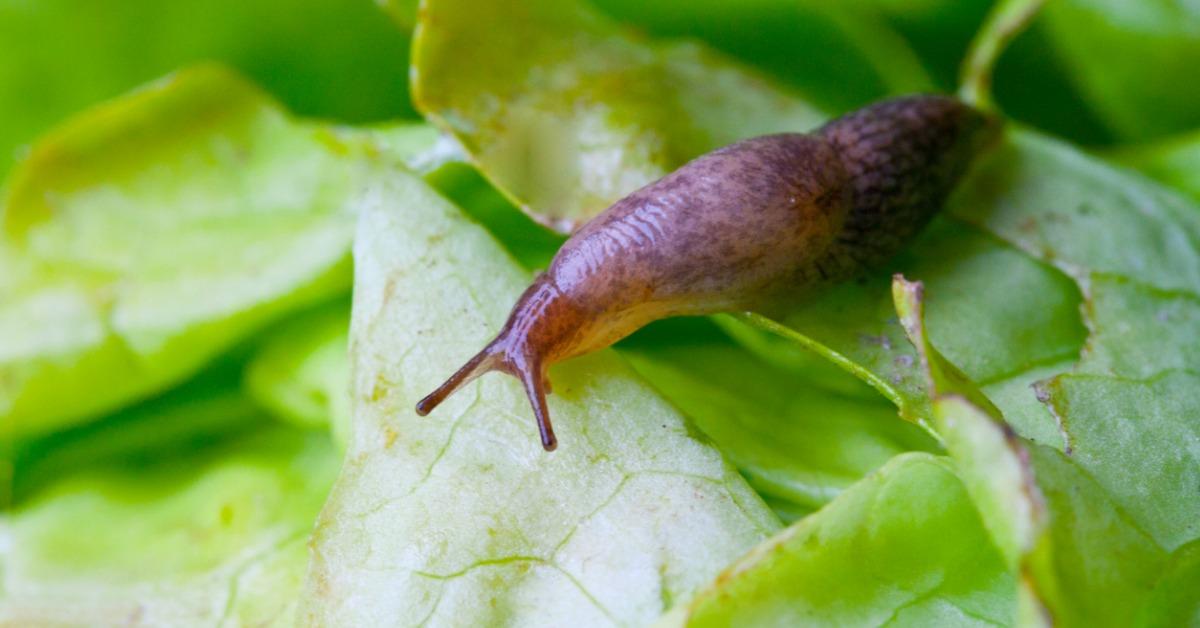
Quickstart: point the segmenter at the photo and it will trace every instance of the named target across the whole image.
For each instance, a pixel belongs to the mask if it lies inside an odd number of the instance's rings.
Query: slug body
[[[982,114],[950,97],[916,96],[882,102],[839,118],[810,134],[777,134],[745,140],[696,158],[674,172],[620,200],[575,232],[520,298],[497,337],[416,407],[423,416],[465,383],[490,370],[506,371],[522,381],[533,408],[546,451],[557,446],[546,407],[547,369],[553,363],[604,348],[654,320],[664,317],[749,309],[768,301],[801,293],[821,284],[848,279],[888,259],[932,218],[996,126]]]

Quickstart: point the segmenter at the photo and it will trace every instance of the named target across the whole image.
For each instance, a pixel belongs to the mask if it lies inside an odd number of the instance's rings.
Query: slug
[[[849,279],[887,260],[933,217],[981,147],[997,134],[994,119],[950,97],[914,96],[885,101],[845,115],[808,134],[786,133],[752,138],[709,152],[620,200],[576,231],[517,301],[499,335],[415,407],[423,417],[463,385],[489,370],[509,373],[521,381],[532,406],[544,448],[549,452],[557,447],[545,399],[550,387],[546,370],[551,364],[607,347],[650,322],[665,317],[751,309],[779,298],[791,298],[826,283]]]

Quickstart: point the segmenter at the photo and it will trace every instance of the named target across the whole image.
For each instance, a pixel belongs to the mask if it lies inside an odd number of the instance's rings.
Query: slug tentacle
[[[522,382],[536,418],[543,447],[548,451],[555,450],[557,443],[547,409],[546,395],[549,391],[549,380],[539,356],[525,347],[512,345],[513,336],[503,334],[470,359],[434,391],[417,403],[416,412],[421,416],[426,416],[452,394],[481,375],[490,371],[502,371],[514,376]]]
[[[518,301],[497,337],[416,406],[422,416],[480,374],[497,369],[520,379],[537,420],[543,446],[548,451],[557,447],[546,400],[550,385],[546,370],[554,363],[604,348],[658,318],[760,308],[773,302],[807,297],[819,286],[854,277],[889,259],[934,216],[980,149],[997,136],[995,121],[955,99],[939,96],[918,96],[891,100],[850,113],[809,134],[787,133],[748,139],[700,156],[667,176],[623,198],[575,232]]]
[[[546,369],[550,363],[564,358],[579,327],[586,320],[582,312],[571,302],[548,276],[543,274],[538,277],[519,299],[501,332],[481,351],[469,360],[435,390],[418,403],[416,408],[418,415],[425,416],[457,390],[485,372],[498,371],[508,373],[521,381],[535,414],[543,447],[548,451],[555,450],[557,442],[550,420],[546,397],[551,388]]]
[[[521,380],[535,415],[543,448],[547,451],[554,451],[557,446],[557,440],[552,427],[547,406],[546,395],[546,383],[548,379],[537,360],[530,359],[522,364],[515,374]]]
[[[484,373],[495,369],[493,342],[469,360],[436,389],[421,400],[416,406],[417,415],[426,416],[447,398],[462,387]]]

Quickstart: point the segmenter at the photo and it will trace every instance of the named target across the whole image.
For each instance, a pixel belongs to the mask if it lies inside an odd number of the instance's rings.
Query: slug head
[[[540,275],[520,298],[498,336],[462,366],[441,385],[416,405],[417,414],[424,417],[456,391],[479,376],[490,371],[498,371],[510,374],[520,380],[534,412],[543,446],[546,451],[553,451],[557,445],[546,401],[546,394],[551,392],[547,370],[552,363],[568,357],[575,340],[588,320],[545,275]]]

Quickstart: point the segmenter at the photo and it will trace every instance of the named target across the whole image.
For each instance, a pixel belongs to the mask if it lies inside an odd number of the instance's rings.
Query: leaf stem
[[[991,111],[996,108],[992,98],[992,77],[994,66],[1000,55],[1017,35],[1024,31],[1047,0],[998,0],[990,12],[982,27],[973,40],[961,69],[959,96],[966,102],[982,109]]]

